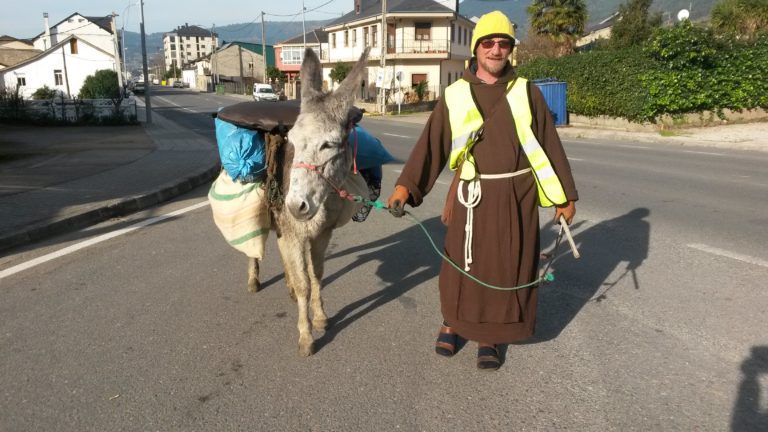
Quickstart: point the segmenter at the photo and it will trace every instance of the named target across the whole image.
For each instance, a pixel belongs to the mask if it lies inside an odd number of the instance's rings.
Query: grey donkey
[[[352,149],[347,140],[351,124],[350,117],[355,97],[365,70],[369,49],[365,50],[346,78],[334,92],[322,91],[322,70],[320,62],[313,50],[307,48],[301,68],[302,92],[300,112],[288,135],[282,181],[285,198],[284,205],[273,213],[273,223],[285,272],[285,279],[290,295],[298,304],[299,355],[308,356],[314,353],[312,329],[324,330],[328,322],[321,296],[321,285],[324,269],[325,254],[334,229],[348,222],[362,204],[342,197],[338,192],[367,191],[361,176],[352,173],[354,157]],[[259,288],[259,261],[251,258],[249,268],[249,291],[256,292]],[[309,313],[310,306],[312,313],[311,324]]]

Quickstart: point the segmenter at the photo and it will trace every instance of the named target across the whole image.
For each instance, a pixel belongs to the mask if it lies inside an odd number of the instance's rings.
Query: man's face
[[[504,69],[513,46],[511,39],[500,37],[482,39],[478,45],[475,52],[478,63],[478,67],[484,70],[490,74],[496,76]]]

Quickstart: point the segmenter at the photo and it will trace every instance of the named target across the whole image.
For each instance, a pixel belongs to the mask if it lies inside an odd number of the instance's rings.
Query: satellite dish
[[[683,21],[689,18],[689,11],[686,9],[682,9],[678,12],[677,17],[678,21]]]

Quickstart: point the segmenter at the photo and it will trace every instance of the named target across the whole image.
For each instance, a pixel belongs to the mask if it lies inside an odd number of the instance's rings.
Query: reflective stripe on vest
[[[549,160],[531,128],[532,120],[527,91],[527,79],[517,78],[507,94],[507,101],[515,120],[516,132],[533,172],[537,187],[540,207],[549,207],[555,204],[562,204],[567,201],[563,188]],[[471,151],[479,134],[483,119],[472,98],[469,82],[460,79],[448,87],[445,92],[446,104],[449,108],[449,118],[452,134],[452,144],[449,167],[455,171],[465,157],[468,163],[462,164],[461,180],[473,180],[477,174],[476,166]]]

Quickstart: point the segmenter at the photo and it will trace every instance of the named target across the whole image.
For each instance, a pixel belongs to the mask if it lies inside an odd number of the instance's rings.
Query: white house
[[[354,10],[323,28],[328,34],[328,57],[323,60],[323,76],[327,77],[337,62],[354,62],[366,47],[371,47],[368,71],[361,92],[364,99],[376,98],[377,83],[391,89],[400,88],[407,92],[422,81],[427,81],[431,99],[440,94],[445,87],[461,77],[465,63],[470,57],[470,42],[475,23],[467,18],[458,14],[458,1],[422,0],[388,0],[385,17],[386,29],[382,25],[382,8],[380,0],[354,0]],[[382,72],[379,67],[383,55],[386,64]]]
[[[101,17],[86,17],[76,12],[54,25],[49,27],[48,14],[44,13],[43,25],[44,31],[32,39],[33,44],[36,49],[43,51],[47,50],[70,36],[75,35],[81,40],[87,41],[91,45],[96,47],[113,56],[116,56],[115,36],[112,30],[114,16],[108,15]],[[117,53],[119,56],[119,49]]]
[[[115,61],[112,54],[78,36],[70,35],[37,55],[13,66],[0,70],[0,90],[13,91],[18,87],[24,98],[29,99],[36,90],[44,86],[61,91],[65,95],[72,97],[77,96],[87,76],[92,75],[97,71],[103,69],[115,70]]]

